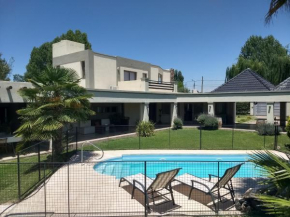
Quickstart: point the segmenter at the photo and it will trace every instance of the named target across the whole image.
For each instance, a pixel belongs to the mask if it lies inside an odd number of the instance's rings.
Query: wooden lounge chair
[[[141,191],[145,196],[146,204],[147,209],[150,210],[148,198],[152,199],[154,205],[159,205],[162,203],[156,204],[155,203],[155,199],[159,197],[162,197],[168,194],[170,194],[172,199],[173,205],[175,205],[171,183],[178,173],[181,168],[176,169],[156,174],[156,178],[154,179],[147,177],[143,174],[140,173],[138,174],[126,177],[122,177],[120,180],[119,187],[121,186],[121,182],[127,181],[129,184],[133,185],[132,193],[131,197],[133,200],[134,196],[134,192],[136,188],[137,189]],[[164,189],[170,192],[167,193],[159,193]],[[146,179],[146,187],[145,184],[145,177]]]
[[[218,177],[209,173],[209,180],[203,179],[190,174],[186,173],[174,179],[174,180],[191,187],[188,198],[190,200],[193,189],[196,189],[210,195],[212,199],[215,209],[216,213],[217,212],[217,208],[214,197],[214,193],[218,191],[218,198],[222,203],[222,198],[226,195],[230,194],[232,200],[234,204],[235,202],[235,194],[234,189],[232,183],[232,179],[234,176],[239,170],[242,165],[243,164],[239,164],[235,166],[227,169],[222,177],[219,178],[217,182],[211,182],[211,178],[214,177]],[[220,189],[224,189],[228,191],[228,192],[223,195],[220,194]]]

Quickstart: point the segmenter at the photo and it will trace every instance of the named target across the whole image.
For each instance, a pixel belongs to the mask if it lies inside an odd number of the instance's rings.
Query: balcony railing
[[[174,83],[172,82],[163,82],[151,80],[148,80],[149,85],[149,89],[163,90],[167,90],[174,91]]]

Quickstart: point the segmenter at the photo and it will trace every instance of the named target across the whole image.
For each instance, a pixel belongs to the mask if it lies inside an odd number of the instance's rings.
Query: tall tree
[[[174,70],[174,81],[177,81],[178,92],[189,92],[189,90],[185,87],[184,86],[184,76],[183,76],[181,71],[177,70]]]
[[[9,76],[11,73],[14,60],[12,57],[7,63],[6,59],[2,58],[2,53],[0,53],[0,80],[10,81]]]
[[[39,47],[34,47],[31,53],[30,59],[28,64],[26,67],[26,72],[24,75],[24,79],[27,80],[27,79],[39,76],[40,72],[41,72],[47,68],[45,67],[51,67],[52,65],[52,44],[55,43],[59,42],[62,40],[69,40],[85,44],[85,49],[91,49],[91,45],[89,41],[88,42],[87,34],[77,30],[74,32],[70,29],[67,33],[63,34],[60,36],[55,38],[53,41],[44,43]]]
[[[72,69],[46,67],[48,68],[39,75],[39,76],[29,80],[32,84],[33,88],[20,89],[20,95],[28,101],[27,107],[19,110],[17,112],[20,116],[22,123],[20,127],[15,132],[17,136],[21,136],[26,141],[31,141],[48,140],[52,138],[54,151],[59,155],[62,151],[63,128],[75,122],[87,120],[89,116],[95,114],[90,108],[90,104],[89,99],[91,95],[87,93],[86,89],[78,85],[80,81],[77,77],[77,74]]]
[[[13,81],[16,82],[24,82],[25,80],[23,75],[18,74],[14,74],[13,77]]]
[[[268,23],[270,22],[273,16],[278,14],[278,12],[284,9],[287,11],[290,11],[290,0],[271,0],[269,9],[268,13],[267,13],[265,18],[265,22]]]
[[[250,68],[271,82],[276,85],[290,76],[290,56],[287,49],[282,46],[273,36],[268,36],[264,38],[260,36],[251,36],[246,42],[242,48],[236,64],[234,64],[226,69],[226,81],[232,78],[241,72],[245,69]]]

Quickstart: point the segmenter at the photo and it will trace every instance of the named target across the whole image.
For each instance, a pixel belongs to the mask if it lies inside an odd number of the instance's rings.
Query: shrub
[[[183,123],[181,119],[179,118],[175,118],[173,122],[173,129],[177,129],[175,130],[179,129],[182,129],[183,127]]]
[[[205,129],[214,130],[218,129],[218,125],[219,125],[217,118],[213,116],[205,114],[201,114],[197,119],[198,122],[203,125]]]
[[[287,135],[290,139],[290,117],[288,117],[287,124],[285,128],[285,129],[287,133]]]
[[[206,119],[208,116],[207,114],[200,114],[197,119],[197,120],[200,124],[204,125],[204,123]]]
[[[256,130],[259,135],[267,135],[271,136],[275,135],[275,125],[270,123],[258,123],[256,129]],[[278,127],[278,136],[282,130],[281,131],[281,127]]]
[[[236,113],[239,115],[245,115],[250,113],[250,103],[248,102],[237,102],[236,105]]]
[[[154,135],[154,133],[155,127],[153,122],[149,121],[148,122],[146,121],[140,121],[137,125],[136,132],[138,136],[145,137],[149,137]]]

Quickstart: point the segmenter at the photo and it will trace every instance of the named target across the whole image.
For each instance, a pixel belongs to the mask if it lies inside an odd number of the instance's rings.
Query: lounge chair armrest
[[[133,182],[133,186],[137,187],[136,186],[136,182],[137,183],[143,188],[144,192],[146,191],[145,186],[143,185],[144,184],[134,179]]]
[[[217,177],[219,180],[219,177],[215,175],[211,174],[207,174],[209,175],[209,180],[210,182],[212,177]]]
[[[198,183],[198,184],[202,185],[207,188],[210,193],[211,189],[205,184],[194,180],[191,180],[192,184],[192,188],[194,188],[194,183]]]

